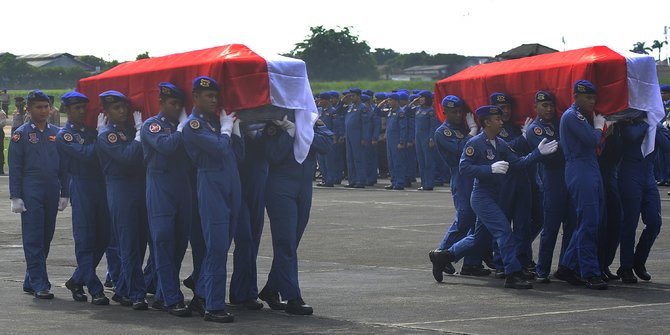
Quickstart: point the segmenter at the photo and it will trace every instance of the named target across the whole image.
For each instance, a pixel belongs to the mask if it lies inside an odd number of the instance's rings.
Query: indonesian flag
[[[473,66],[435,83],[435,110],[442,111],[441,100],[448,95],[456,95],[463,99],[467,107],[472,111],[480,106],[489,104],[488,96],[494,92],[502,92],[510,95],[513,101],[512,118],[515,123],[522,125],[526,117],[534,118],[534,95],[539,89],[551,91],[555,96],[557,110],[561,115],[573,102],[573,85],[577,80],[584,79],[591,81],[598,88],[598,99],[595,108],[596,113],[607,115],[634,110],[646,112],[649,129],[641,148],[644,157],[654,150],[654,140],[657,124],[665,116],[659,87],[654,56],[634,54],[620,54],[604,46],[597,46],[588,48]],[[440,118],[444,119],[443,113],[437,113]]]
[[[95,112],[87,114],[86,124],[95,126],[98,112],[103,109],[97,95],[107,90],[117,90],[127,95],[131,101],[133,110],[141,111],[144,119],[159,113],[159,94],[158,83],[163,82],[171,82],[186,93],[186,109],[188,113],[192,108],[191,81],[198,76],[205,75],[215,78],[221,87],[220,107],[230,112],[261,107],[269,104],[279,107],[294,110],[296,122],[296,133],[294,145],[294,154],[297,162],[302,163],[307,156],[313,137],[313,126],[318,116],[307,75],[305,63],[301,60],[275,55],[260,55],[242,44],[232,44],[212,48],[124,63],[98,75],[82,79],[77,86],[78,91],[88,96],[90,100],[89,109]]]

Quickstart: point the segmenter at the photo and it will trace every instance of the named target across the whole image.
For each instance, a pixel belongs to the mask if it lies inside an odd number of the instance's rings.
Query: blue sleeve
[[[314,137],[311,146],[317,153],[322,154],[328,154],[332,147],[332,133],[324,126],[316,127],[314,131]]]
[[[102,133],[96,142],[96,147],[99,153],[107,156],[116,163],[127,167],[131,167],[139,164],[143,164],[143,150],[140,142],[133,140],[129,144],[124,146],[118,139],[115,143],[109,143],[107,134]]]
[[[595,150],[598,146],[603,133],[599,130],[594,128],[586,121],[579,120],[574,113],[567,117],[562,121],[567,123],[566,128],[570,130],[570,134],[561,134],[561,136],[565,136],[565,135],[574,137],[586,147]]]
[[[66,156],[70,157],[76,160],[83,161],[92,161],[97,159],[95,148],[95,142],[85,144],[81,144],[78,142],[73,140],[69,141],[65,141],[63,132],[59,132],[57,136],[57,146],[59,153],[60,157]]]
[[[430,130],[434,132],[441,124],[434,111],[431,111],[430,114]]]
[[[404,144],[408,141],[409,131],[409,118],[404,111],[403,112],[402,109],[398,112],[398,123],[400,131],[400,139],[399,137],[400,143],[398,144]]]
[[[143,125],[141,129],[141,140],[158,152],[164,155],[171,155],[181,148],[183,145],[182,133],[180,132],[167,133],[162,127],[160,131],[154,133],[149,130],[151,124],[156,123],[147,121]]]
[[[69,192],[70,178],[71,178],[67,170],[65,160],[60,157],[59,158],[59,171],[58,176],[59,174],[60,190],[60,197],[70,198]]]
[[[216,133],[203,128],[202,126],[198,129],[194,129],[190,128],[186,131],[187,124],[183,131],[188,143],[189,142],[196,146],[208,155],[212,155],[214,156],[224,154],[227,158],[234,154],[231,143],[232,141],[229,135]]]
[[[372,135],[371,121],[372,113],[367,107],[368,106],[362,106],[361,115],[362,129],[362,133],[361,135],[363,140],[370,142]]]
[[[10,199],[22,198],[23,175],[24,167],[24,142],[25,140],[18,131],[15,131],[9,143],[8,155]],[[20,137],[15,141],[17,135]]]
[[[474,151],[472,155],[468,155],[464,149],[460,159],[459,166],[459,172],[464,176],[480,179],[485,179],[493,175],[492,170],[490,165],[486,164],[480,165],[475,164],[480,159],[478,159],[483,153],[478,151],[475,146],[471,146],[472,141],[468,141],[465,147],[468,148],[472,147]]]
[[[282,162],[287,156],[292,153],[294,139],[286,132],[282,130],[278,129],[278,134],[275,136],[266,136],[265,141],[265,154],[269,164],[276,165]]]
[[[670,152],[670,134],[666,128],[664,127],[659,123],[657,127],[656,136],[656,146],[661,148],[661,150],[667,153]]]
[[[449,167],[455,167],[459,165],[459,160],[462,153],[465,140],[458,141],[451,139],[446,136],[441,132],[435,132],[434,138],[436,142],[440,156],[443,158]]]

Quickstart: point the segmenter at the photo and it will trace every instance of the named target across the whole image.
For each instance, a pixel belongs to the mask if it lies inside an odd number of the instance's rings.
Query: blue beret
[[[488,105],[486,106],[482,106],[478,108],[477,107],[476,114],[480,119],[486,117],[494,115],[500,115],[502,114],[502,110],[498,106],[492,105]]]
[[[399,92],[398,94],[399,100],[407,100],[409,99],[409,95],[405,92]]]
[[[396,100],[400,100],[400,94],[396,93],[392,93],[388,95],[388,98],[391,99]]]
[[[331,97],[331,96],[330,92],[321,92],[323,93],[319,93],[318,96],[319,99],[324,99],[324,100],[332,98]]]
[[[129,99],[123,94],[117,91],[113,90],[109,90],[104,92],[99,95],[99,97],[103,105],[123,101],[129,101]]]
[[[340,94],[339,92],[335,90],[332,90],[327,93],[330,93],[332,99],[333,98],[339,98]]]
[[[463,101],[457,96],[453,95],[448,95],[443,99],[441,103],[443,107],[451,108],[456,107],[460,107],[464,105]]]
[[[661,92],[670,93],[670,85],[664,84],[666,85],[661,85],[660,88]]]
[[[378,100],[383,100],[387,98],[387,94],[383,92],[379,92],[374,95],[374,97]]]
[[[170,98],[174,98],[180,100],[185,100],[185,96],[183,92],[177,87],[173,84],[168,82],[162,82],[160,83],[159,84],[159,96],[161,97]]]
[[[535,93],[535,102],[543,102],[548,101],[553,102],[556,100],[555,99],[552,93],[547,91],[541,90]]]
[[[423,91],[421,90],[412,90],[412,94],[421,94],[419,93]]]
[[[510,96],[504,93],[496,92],[494,92],[494,93],[490,95],[490,103],[494,105],[497,104],[504,104],[502,103],[510,104],[512,103],[511,98]]]
[[[25,99],[29,103],[37,101],[41,101],[50,102],[49,96],[40,90],[34,90],[30,92],[29,92]]]
[[[354,93],[355,94],[360,95],[362,94],[362,90],[359,88],[350,88],[349,91],[350,93]]]
[[[429,91],[423,90],[418,93],[418,95],[428,99],[432,99],[433,97],[433,93]]]
[[[374,96],[374,92],[370,90],[364,90],[362,93],[371,97]]]
[[[409,95],[410,92],[406,89],[402,88],[401,88],[397,90],[398,93],[403,92],[407,93]]]
[[[412,101],[418,98],[420,96],[417,94],[413,94],[411,95],[410,95],[408,100]]]
[[[364,102],[369,102],[371,98],[369,95],[363,94],[361,96],[361,101]]]
[[[574,85],[574,94],[597,94],[597,90],[595,86],[590,82],[586,80],[578,80]]]
[[[72,92],[69,92],[64,94],[61,98],[61,101],[63,105],[68,106],[81,103],[88,103],[90,99],[83,94],[75,91]]]
[[[212,90],[216,91],[220,91],[220,88],[218,84],[213,78],[205,76],[200,76],[196,78],[195,78],[192,83],[192,87],[193,91]]]
[[[347,95],[351,92],[349,90],[345,90],[341,92],[343,96],[344,95]]]

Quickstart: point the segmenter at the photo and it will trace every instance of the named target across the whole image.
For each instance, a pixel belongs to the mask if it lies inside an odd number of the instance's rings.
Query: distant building
[[[22,60],[34,67],[39,68],[45,68],[56,67],[69,68],[78,67],[88,72],[96,71],[95,67],[79,60],[74,56],[68,53],[57,53],[55,54],[34,54],[17,56],[17,59]]]
[[[507,60],[516,59],[550,53],[558,52],[558,50],[551,48],[545,46],[540,44],[534,43],[536,44],[523,44],[517,47],[502,53],[494,57],[499,60]]]
[[[449,67],[448,65],[419,65],[406,68],[399,72],[390,75],[390,80],[428,80],[432,80],[441,79],[447,76]]]

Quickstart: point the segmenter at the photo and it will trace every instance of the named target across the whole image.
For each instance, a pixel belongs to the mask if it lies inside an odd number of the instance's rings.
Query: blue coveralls
[[[619,182],[622,200],[624,215],[620,246],[620,260],[621,268],[628,269],[639,266],[644,266],[649,255],[652,246],[660,231],[662,222],[661,217],[661,206],[659,192],[653,176],[653,153],[642,157],[641,146],[649,126],[645,121],[630,122],[621,124],[621,132],[623,139],[623,158],[620,168]],[[656,131],[655,144],[656,150],[667,154],[670,150],[670,140],[667,129],[658,124]],[[635,247],[635,234],[640,215],[645,226]]]
[[[27,269],[23,285],[25,291],[32,290],[36,292],[47,290],[51,288],[47,273],[46,262],[54,233],[59,200],[59,197],[69,197],[68,182],[68,175],[60,162],[56,142],[56,138],[59,128],[48,123],[44,130],[39,130],[33,122],[29,121],[16,129],[13,133],[8,152],[10,199],[22,199],[27,210],[21,214],[21,225],[23,246]]]
[[[145,298],[147,289],[142,267],[148,241],[148,226],[146,210],[145,189],[145,167],[143,163],[143,152],[141,143],[134,140],[136,130],[131,126],[124,130],[111,122],[100,131],[96,143],[96,148],[106,182],[107,197],[112,227],[118,242],[121,265],[121,272],[115,290],[117,295],[137,301]],[[150,254],[148,263],[152,260]]]
[[[604,207],[604,195],[602,179],[599,169],[596,152],[602,136],[602,132],[591,125],[582,114],[574,103],[561,117],[560,126],[560,144],[566,160],[565,177],[567,188],[576,209],[577,217],[576,229],[564,254],[559,264],[578,272],[585,279],[602,276],[597,256],[598,232],[601,224]]]
[[[321,107],[318,107],[319,119],[324,123],[327,128],[332,130],[332,118],[333,120],[332,114],[334,109],[330,106],[325,108]],[[321,172],[322,180],[325,184],[327,180],[332,179],[333,178],[329,178],[329,173],[327,161],[329,156],[318,154],[317,157],[318,164],[320,172]]]
[[[332,121],[332,128],[328,128],[333,132],[333,142],[332,151],[326,156],[329,174],[330,175],[328,179],[325,183],[330,184],[340,184],[342,180],[344,171],[344,166],[345,146],[344,141],[345,135],[344,116],[345,110],[338,106],[339,108],[333,110],[331,115]]]
[[[142,144],[147,171],[146,178],[146,203],[153,249],[154,262],[156,271],[159,291],[156,298],[163,301],[165,307],[184,301],[184,297],[180,289],[179,276],[182,261],[187,247],[192,213],[191,185],[188,177],[190,172],[190,165],[184,145],[182,133],[176,131],[177,124],[170,121],[161,113],[145,121],[141,129]]]
[[[257,269],[256,262],[264,224],[265,204],[265,186],[268,174],[268,165],[265,155],[262,133],[258,132],[254,138],[245,135],[245,156],[239,167],[242,192],[242,205],[234,238],[235,244],[233,263],[233,273],[231,278],[229,298],[231,303],[240,303],[250,300],[254,300],[258,298],[257,275]],[[323,156],[328,157],[328,153]]]
[[[346,149],[349,185],[360,185],[364,186],[366,183],[366,170],[365,166],[366,160],[366,147],[370,145],[371,136],[370,127],[370,118],[366,116],[371,111],[362,103],[350,105],[346,112],[345,119]],[[363,140],[368,142],[364,147],[361,143]]]
[[[409,131],[409,119],[406,115],[404,109],[401,107],[397,109],[389,111],[386,130],[387,154],[388,164],[391,176],[391,185],[396,188],[404,188],[406,179],[405,176],[406,171],[405,164],[405,156],[404,152],[408,150],[408,148],[398,149],[398,144],[402,144],[406,145]]]
[[[183,130],[184,143],[188,154],[197,167],[197,200],[206,250],[200,276],[197,281],[198,291],[203,291],[206,304],[206,311],[225,311],[226,275],[227,254],[232,240],[234,236],[241,206],[241,188],[238,170],[238,160],[243,159],[244,152],[242,139],[235,135],[230,136],[220,133],[220,120],[207,118],[194,109],[188,119],[187,124]]]
[[[538,173],[542,182],[543,205],[544,221],[541,231],[537,265],[536,269],[538,277],[543,278],[550,274],[552,260],[559,230],[562,226],[563,234],[559,259],[563,256],[571,238],[576,224],[576,212],[568,193],[565,181],[565,159],[560,147],[556,152],[542,157],[538,165]],[[551,122],[545,121],[538,117],[527,127],[526,138],[531,147],[537,147],[544,138],[549,142],[554,140],[559,141],[559,133],[556,126]]]
[[[604,198],[604,209],[602,217],[602,221],[599,229],[598,246],[598,257],[601,270],[611,265],[614,260],[620,240],[621,230],[623,222],[623,212],[619,186],[619,168],[623,157],[622,152],[623,146],[620,125],[614,124],[602,146],[602,150],[598,158],[599,167],[603,182]]]
[[[264,135],[265,147],[265,152],[269,165],[269,172],[265,191],[267,212],[271,225],[273,249],[273,261],[265,288],[272,292],[279,292],[283,300],[302,298],[299,286],[297,250],[309,219],[312,199],[312,178],[315,167],[315,157],[317,153],[327,154],[331,148],[332,134],[326,127],[315,127],[314,136],[308,156],[301,165],[295,160],[293,148],[294,139],[284,131],[277,127],[275,131],[266,131]]]
[[[655,154],[656,155],[654,163],[654,172],[656,180],[660,182],[670,183],[670,155],[662,151],[656,151]],[[662,127],[666,128],[662,124],[663,120],[664,122],[670,114],[670,100],[666,101],[663,101],[664,106],[665,114],[664,118],[660,122]]]
[[[73,281],[79,285],[86,285],[90,294],[95,296],[105,289],[95,271],[108,246],[110,237],[112,233],[105,189],[105,182],[96,151],[95,144],[97,136],[97,131],[89,128],[78,128],[68,121],[57,134],[57,146],[61,161],[70,177],[69,191],[72,208],[72,226],[77,266],[72,276]]]
[[[416,124],[415,120],[418,107],[415,106],[411,107],[404,107],[408,121],[408,133],[407,142],[408,146],[406,150],[403,152],[404,156],[405,180],[405,185],[403,186],[409,187],[412,183],[416,181],[417,157],[416,149],[414,147],[416,144],[415,132]]]
[[[201,298],[205,296],[205,288],[202,280],[199,280],[202,274],[202,265],[204,261],[206,250],[202,227],[202,222],[200,218],[199,209],[197,198],[197,169],[191,160],[191,166],[189,176],[191,187],[192,211],[192,216],[189,234],[189,242],[191,249],[193,265],[193,270],[190,276],[194,283],[194,291],[197,296]]]
[[[421,186],[425,189],[433,189],[436,177],[436,160],[437,150],[434,140],[435,131],[440,126],[433,107],[425,107],[423,106],[418,108],[415,118],[415,140],[416,154],[418,162],[421,181]]]
[[[442,240],[437,249],[442,250],[451,248],[454,244],[466,237],[470,232],[474,233],[476,216],[470,204],[470,200],[474,181],[473,177],[462,176],[459,171],[459,161],[466,143],[471,137],[467,132],[463,131],[462,127],[455,125],[451,125],[447,120],[433,133],[439,154],[444,160],[451,171],[451,177],[450,186],[456,215],[452,224],[446,232]],[[481,258],[477,253],[474,257],[465,257],[464,265],[474,265],[481,264]],[[474,255],[474,251],[468,253]]]
[[[366,186],[372,186],[377,183],[378,169],[378,145],[381,129],[381,114],[382,112],[379,107],[375,106],[371,112],[366,113],[366,115],[369,119],[371,135],[371,141],[365,149],[366,165]],[[378,142],[373,145],[372,141]]]
[[[471,201],[471,205],[478,219],[488,230],[496,241],[504,267],[504,271],[507,275],[521,271],[521,264],[517,256],[520,242],[514,237],[509,220],[505,214],[502,205],[509,194],[503,192],[504,183],[512,174],[525,174],[528,166],[534,163],[540,158],[539,150],[534,150],[529,154],[520,158],[514,153],[503,139],[496,137],[495,142],[495,147],[488,141],[484,131],[468,141],[460,161],[460,171],[461,175],[475,178]],[[505,175],[492,173],[491,164],[500,160],[508,161],[509,169]]]

